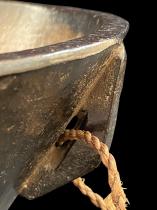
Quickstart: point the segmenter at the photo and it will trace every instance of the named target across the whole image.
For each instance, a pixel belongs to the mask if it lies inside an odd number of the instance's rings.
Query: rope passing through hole
[[[84,195],[88,196],[93,204],[97,207],[103,210],[126,210],[127,205],[128,201],[124,192],[117,167],[115,159],[112,154],[109,153],[109,151],[108,146],[100,141],[96,136],[92,135],[89,131],[77,130],[71,129],[73,130],[65,130],[64,134],[61,135],[58,142],[60,146],[61,145],[64,144],[65,141],[70,140],[82,140],[89,144],[92,148],[96,150],[100,156],[102,162],[106,167],[108,170],[108,179],[109,185],[111,189],[111,193],[104,199],[99,195],[98,194],[93,192],[90,187],[89,187],[84,183],[84,179],[80,178],[80,177],[74,180],[73,179],[73,184],[80,189],[80,190]]]

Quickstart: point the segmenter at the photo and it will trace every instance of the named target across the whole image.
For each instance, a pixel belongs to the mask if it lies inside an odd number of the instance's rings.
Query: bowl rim
[[[40,69],[51,65],[73,60],[85,58],[89,56],[94,55],[102,51],[115,44],[122,42],[129,28],[129,23],[121,17],[108,13],[101,12],[97,11],[65,6],[49,5],[35,3],[11,1],[0,1],[0,3],[7,4],[14,4],[32,6],[38,6],[45,7],[49,9],[55,9],[59,11],[64,11],[68,13],[72,11],[78,13],[85,13],[88,15],[92,15],[100,19],[102,23],[100,27],[93,32],[78,38],[59,43],[49,45],[41,47],[14,52],[2,53],[0,55],[0,76],[30,71]]]

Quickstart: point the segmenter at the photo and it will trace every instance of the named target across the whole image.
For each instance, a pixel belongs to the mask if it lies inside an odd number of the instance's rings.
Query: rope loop
[[[96,150],[100,156],[102,163],[104,164],[108,171],[108,179],[109,185],[111,189],[111,193],[104,199],[99,195],[98,194],[93,192],[92,189],[85,184],[84,179],[80,178],[80,177],[74,180],[73,179],[73,184],[77,187],[78,187],[81,192],[85,195],[89,197],[92,203],[97,207],[103,210],[126,210],[127,205],[128,201],[124,192],[117,167],[115,159],[112,154],[109,153],[109,151],[108,146],[99,140],[99,138],[91,134],[89,131],[77,130],[71,129],[73,130],[65,130],[64,134],[61,135],[59,139],[59,143],[60,145],[64,144],[65,141],[70,140],[82,140],[86,143],[89,144],[92,148]]]

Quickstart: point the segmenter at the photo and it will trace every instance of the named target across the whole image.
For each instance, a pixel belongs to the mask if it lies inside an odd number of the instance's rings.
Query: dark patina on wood
[[[13,197],[19,193],[29,199],[33,199],[69,182],[79,176],[83,176],[97,167],[100,161],[98,155],[82,142],[68,143],[62,147],[58,147],[57,142],[58,137],[63,133],[66,128],[79,128],[91,131],[101,139],[110,147],[113,135],[116,121],[119,99],[122,87],[126,60],[126,55],[123,43],[123,39],[127,32],[129,23],[121,18],[110,14],[67,7],[47,6],[13,2],[6,2],[0,1],[0,18],[3,22],[0,37],[0,43],[2,47],[0,49],[0,200],[4,200],[0,207],[1,210],[8,201],[8,194]],[[10,10],[12,15],[12,18],[8,18]],[[26,19],[32,15],[28,22]],[[21,38],[18,34],[23,34]],[[16,28],[13,27],[16,22]],[[37,30],[33,29],[37,26]]]

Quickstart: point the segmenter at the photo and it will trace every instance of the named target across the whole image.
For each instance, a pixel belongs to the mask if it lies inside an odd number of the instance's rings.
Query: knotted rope
[[[128,201],[124,192],[124,188],[123,190],[122,185],[119,173],[117,169],[116,162],[113,156],[109,152],[109,150],[106,144],[102,143],[98,138],[87,131],[77,130],[71,129],[73,130],[67,130],[60,136],[59,140],[59,144],[62,145],[65,141],[70,140],[79,140],[81,139],[87,143],[94,149],[97,151],[100,156],[102,162],[106,167],[108,170],[108,179],[109,185],[111,189],[111,193],[104,199],[99,195],[95,193],[84,183],[84,179],[80,178],[80,177],[74,180],[73,182],[76,187],[78,187],[83,194],[89,197],[92,203],[103,210],[126,210],[126,208]]]

